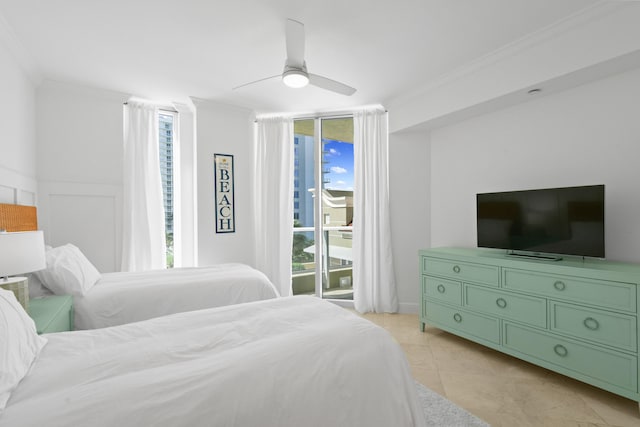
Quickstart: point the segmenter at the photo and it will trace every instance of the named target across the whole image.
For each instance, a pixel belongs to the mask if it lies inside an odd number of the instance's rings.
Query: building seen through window
[[[174,179],[173,155],[174,131],[174,115],[161,113],[159,116],[159,156],[161,177],[163,193],[163,198],[165,221],[166,259],[168,268],[174,267],[174,229],[173,225],[174,199]]]

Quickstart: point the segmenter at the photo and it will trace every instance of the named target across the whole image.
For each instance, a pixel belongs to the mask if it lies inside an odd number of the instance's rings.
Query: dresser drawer
[[[560,368],[560,372],[565,374],[569,371],[579,376],[588,377],[584,380],[592,379],[637,393],[637,358],[633,356],[558,337],[550,334],[505,322],[504,326],[503,343],[505,347],[527,356],[540,360]]]
[[[457,305],[461,305],[462,301],[462,284],[459,282],[433,277],[427,276],[422,276],[423,286],[423,293],[426,297]]]
[[[551,302],[550,308],[551,312],[551,323],[550,328],[558,332],[593,341],[602,344],[615,346],[633,352],[637,351],[637,338],[636,317],[557,302]]]
[[[436,258],[422,257],[422,273],[427,274],[447,277],[462,281],[466,280],[493,286],[498,286],[499,280],[499,267],[495,266],[477,264],[445,260]]]
[[[627,283],[608,281],[599,281],[559,275],[544,274],[522,270],[504,269],[503,287],[571,301],[636,313],[636,284]]]
[[[500,332],[498,319],[487,317],[444,305],[439,304],[432,301],[424,301],[424,312],[426,319],[432,322],[437,326],[447,327],[485,341],[499,344],[500,340]]]
[[[515,294],[495,290],[478,286],[469,285],[465,285],[464,306],[486,313],[544,328],[547,324],[546,299]]]

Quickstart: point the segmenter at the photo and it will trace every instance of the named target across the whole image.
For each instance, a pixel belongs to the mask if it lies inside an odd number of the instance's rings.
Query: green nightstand
[[[29,300],[29,315],[35,322],[38,334],[68,331],[73,330],[74,323],[73,296],[50,296],[48,297],[37,298]]]

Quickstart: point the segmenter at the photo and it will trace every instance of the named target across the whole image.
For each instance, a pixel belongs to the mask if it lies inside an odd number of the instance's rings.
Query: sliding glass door
[[[353,117],[334,117],[297,120],[294,126],[295,139],[294,170],[294,216],[292,269],[294,294],[315,294],[323,298],[353,300],[352,277],[352,257],[351,253],[353,208]]]

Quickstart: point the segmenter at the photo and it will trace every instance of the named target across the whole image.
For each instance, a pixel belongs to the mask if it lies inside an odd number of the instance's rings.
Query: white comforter
[[[297,296],[184,313],[106,329],[48,334],[48,343],[27,376],[13,393],[0,420],[0,427],[19,426],[243,426],[296,426],[348,427],[367,426],[423,426],[424,420],[407,362],[402,351],[385,330],[341,308],[316,298]]]
[[[273,298],[280,296],[274,286],[263,273],[244,264],[223,264],[212,267],[183,268],[130,273],[103,273],[96,284],[83,296],[75,296],[74,301],[76,329],[93,329],[124,324],[175,313]]]

